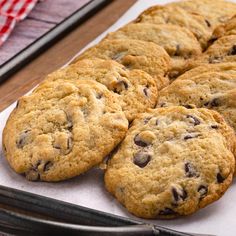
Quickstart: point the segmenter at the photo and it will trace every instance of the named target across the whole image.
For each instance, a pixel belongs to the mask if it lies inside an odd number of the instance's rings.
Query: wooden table
[[[63,65],[74,55],[91,41],[99,35],[120,18],[123,13],[137,1],[135,0],[114,0],[107,6],[103,9],[97,13],[91,18],[70,33],[34,60],[23,68],[4,83],[0,85],[0,111],[1,111],[8,106],[17,99],[35,86],[44,79],[45,75],[59,68]]]

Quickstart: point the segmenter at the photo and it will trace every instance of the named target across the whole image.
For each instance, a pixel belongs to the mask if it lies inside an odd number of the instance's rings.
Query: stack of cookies
[[[8,119],[3,135],[3,146],[6,158],[13,169],[32,181],[60,181],[77,176],[102,163],[106,160],[104,177],[106,189],[134,215],[145,218],[173,218],[178,216],[191,214],[220,198],[232,183],[235,167],[236,144],[236,54],[236,4],[219,0],[188,0],[150,8],[145,11],[135,20],[115,32],[109,34],[98,44],[87,50],[73,61],[69,66],[49,74],[46,78],[30,95],[22,97]]]

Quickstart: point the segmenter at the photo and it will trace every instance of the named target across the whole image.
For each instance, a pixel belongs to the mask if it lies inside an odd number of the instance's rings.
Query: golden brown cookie
[[[203,65],[206,64],[214,64],[228,62],[236,62],[236,35],[230,35],[228,36],[224,36],[215,41],[203,54],[195,58],[191,59],[187,62],[186,61],[185,67],[182,71],[188,70],[197,66]]]
[[[101,162],[116,146],[124,137],[128,128],[128,122],[121,108],[117,98],[101,84],[94,81],[69,81],[59,80],[54,82],[42,83],[32,94],[23,97],[19,100],[18,105],[11,114],[8,120],[3,133],[3,144],[5,156],[10,165],[17,173],[25,175],[28,180],[37,181],[59,181],[78,176]]]
[[[236,35],[236,15],[229,20],[223,24],[220,25],[214,30],[211,41],[213,41],[223,36],[234,35]]]
[[[180,7],[189,12],[202,15],[209,23],[212,27],[215,27],[225,22],[235,15],[236,11],[236,4],[232,2],[221,0],[186,0],[184,1],[179,1],[168,4],[169,5],[176,6]]]
[[[191,214],[215,201],[221,197],[227,189],[231,183],[234,171],[235,161],[228,140],[234,137],[234,133],[217,112],[206,109],[187,109],[183,107],[171,107],[169,108],[160,108],[141,114],[133,123],[120,147],[109,162],[105,175],[105,183],[107,190],[117,198],[117,200],[125,206],[129,212],[139,217],[148,218],[173,218],[178,216]],[[214,128],[216,125],[218,129]]]
[[[197,39],[201,45],[203,50],[207,47],[209,39],[211,38],[212,30],[213,30],[209,22],[202,16],[198,14],[193,13],[186,11],[182,8],[175,5],[174,6],[170,5],[162,6],[157,5],[152,7],[151,7],[144,11],[135,21],[137,23],[144,23],[165,24],[169,24],[181,26],[186,28],[192,32]]]
[[[161,91],[159,99],[158,106],[164,107],[169,106],[176,106],[180,105],[185,106],[191,108],[191,107],[204,108],[212,109],[220,113],[225,119],[231,127],[233,127],[236,134],[236,70],[234,74],[230,74],[219,72],[209,72],[201,73],[195,76],[191,75],[191,76],[180,77],[174,81],[171,85]]]
[[[204,63],[199,66],[198,66],[187,71],[177,78],[180,79],[187,79],[196,76],[200,74],[211,72],[221,72],[225,74],[235,75],[236,73],[236,62],[228,62],[224,63],[218,63],[212,64]]]
[[[89,80],[94,80],[104,85],[111,91],[112,91],[119,101],[122,108],[128,120],[131,122],[135,117],[138,113],[146,111],[149,108],[155,107],[157,100],[158,93],[156,84],[153,78],[143,71],[139,70],[126,70],[124,66],[112,60],[92,59],[88,59],[86,60],[82,60],[63,69],[56,71],[51,74],[47,76],[47,81],[55,81],[61,79],[66,81]]]
[[[194,35],[186,28],[175,25],[169,25],[167,24],[159,25],[147,23],[140,23],[138,24],[132,23],[127,25],[115,32],[108,34],[107,39],[132,39],[141,40],[154,43],[164,48],[171,58],[172,58],[170,72],[169,70],[170,77],[176,77],[180,72],[185,64],[185,60],[190,58],[201,54],[201,49],[200,45]]]
[[[175,25],[169,25],[163,24],[159,25],[147,23],[142,23],[138,24],[132,23],[127,25],[115,32],[108,34],[107,39],[132,39],[141,40],[145,41],[152,42],[164,48],[171,57],[178,57],[186,59],[201,53],[201,48],[198,42],[192,33],[188,29]]]
[[[105,40],[94,46],[95,47],[90,48],[83,53],[72,62],[73,63],[79,60],[86,59],[98,58],[107,60],[110,59],[114,60],[125,66],[129,70],[137,69],[142,70],[146,72],[152,76],[156,81],[159,90],[168,85],[170,80],[165,76],[170,67],[170,57],[163,48],[153,43],[139,40],[125,39],[116,39],[114,40]]]

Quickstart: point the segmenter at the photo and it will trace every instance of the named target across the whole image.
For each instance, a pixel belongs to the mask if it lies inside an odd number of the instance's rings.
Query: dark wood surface
[[[77,10],[83,6],[91,0],[81,0],[77,1],[73,0],[60,0],[54,1],[46,0],[42,2],[40,0],[29,14],[26,19],[18,23],[17,24],[7,41],[0,48],[0,65],[1,65],[23,49],[29,45],[33,42],[38,38],[43,35],[67,17],[74,13]]]
[[[7,81],[0,85],[0,111],[8,106],[35,86],[49,73],[59,68],[63,65],[81,49],[87,45],[91,41],[99,35],[118,20],[126,10],[134,4],[137,0],[114,0],[107,6],[92,17],[80,26],[78,27],[38,57],[15,74]]]

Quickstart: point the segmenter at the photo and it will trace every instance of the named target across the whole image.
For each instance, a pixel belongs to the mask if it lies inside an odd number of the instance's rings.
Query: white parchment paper
[[[95,169],[91,170],[85,174],[71,180],[58,183],[52,183],[30,182],[20,175],[11,170],[2,153],[2,133],[6,120],[16,104],[11,104],[7,109],[0,113],[0,185],[2,185],[45,196],[83,206],[106,212],[122,216],[136,218],[128,213],[125,208],[120,205],[110,194],[106,192],[103,182],[103,174],[101,170]],[[181,231],[188,232],[211,234],[222,236],[236,236],[236,182],[235,180],[231,187],[221,199],[191,216],[173,220],[157,220],[149,221],[160,225]],[[170,2],[169,0],[139,0],[136,4],[131,7],[116,23],[105,32],[87,46],[86,48],[100,41],[105,36],[107,32],[116,30],[123,25],[132,20],[141,12],[148,7],[155,4],[164,4]]]

